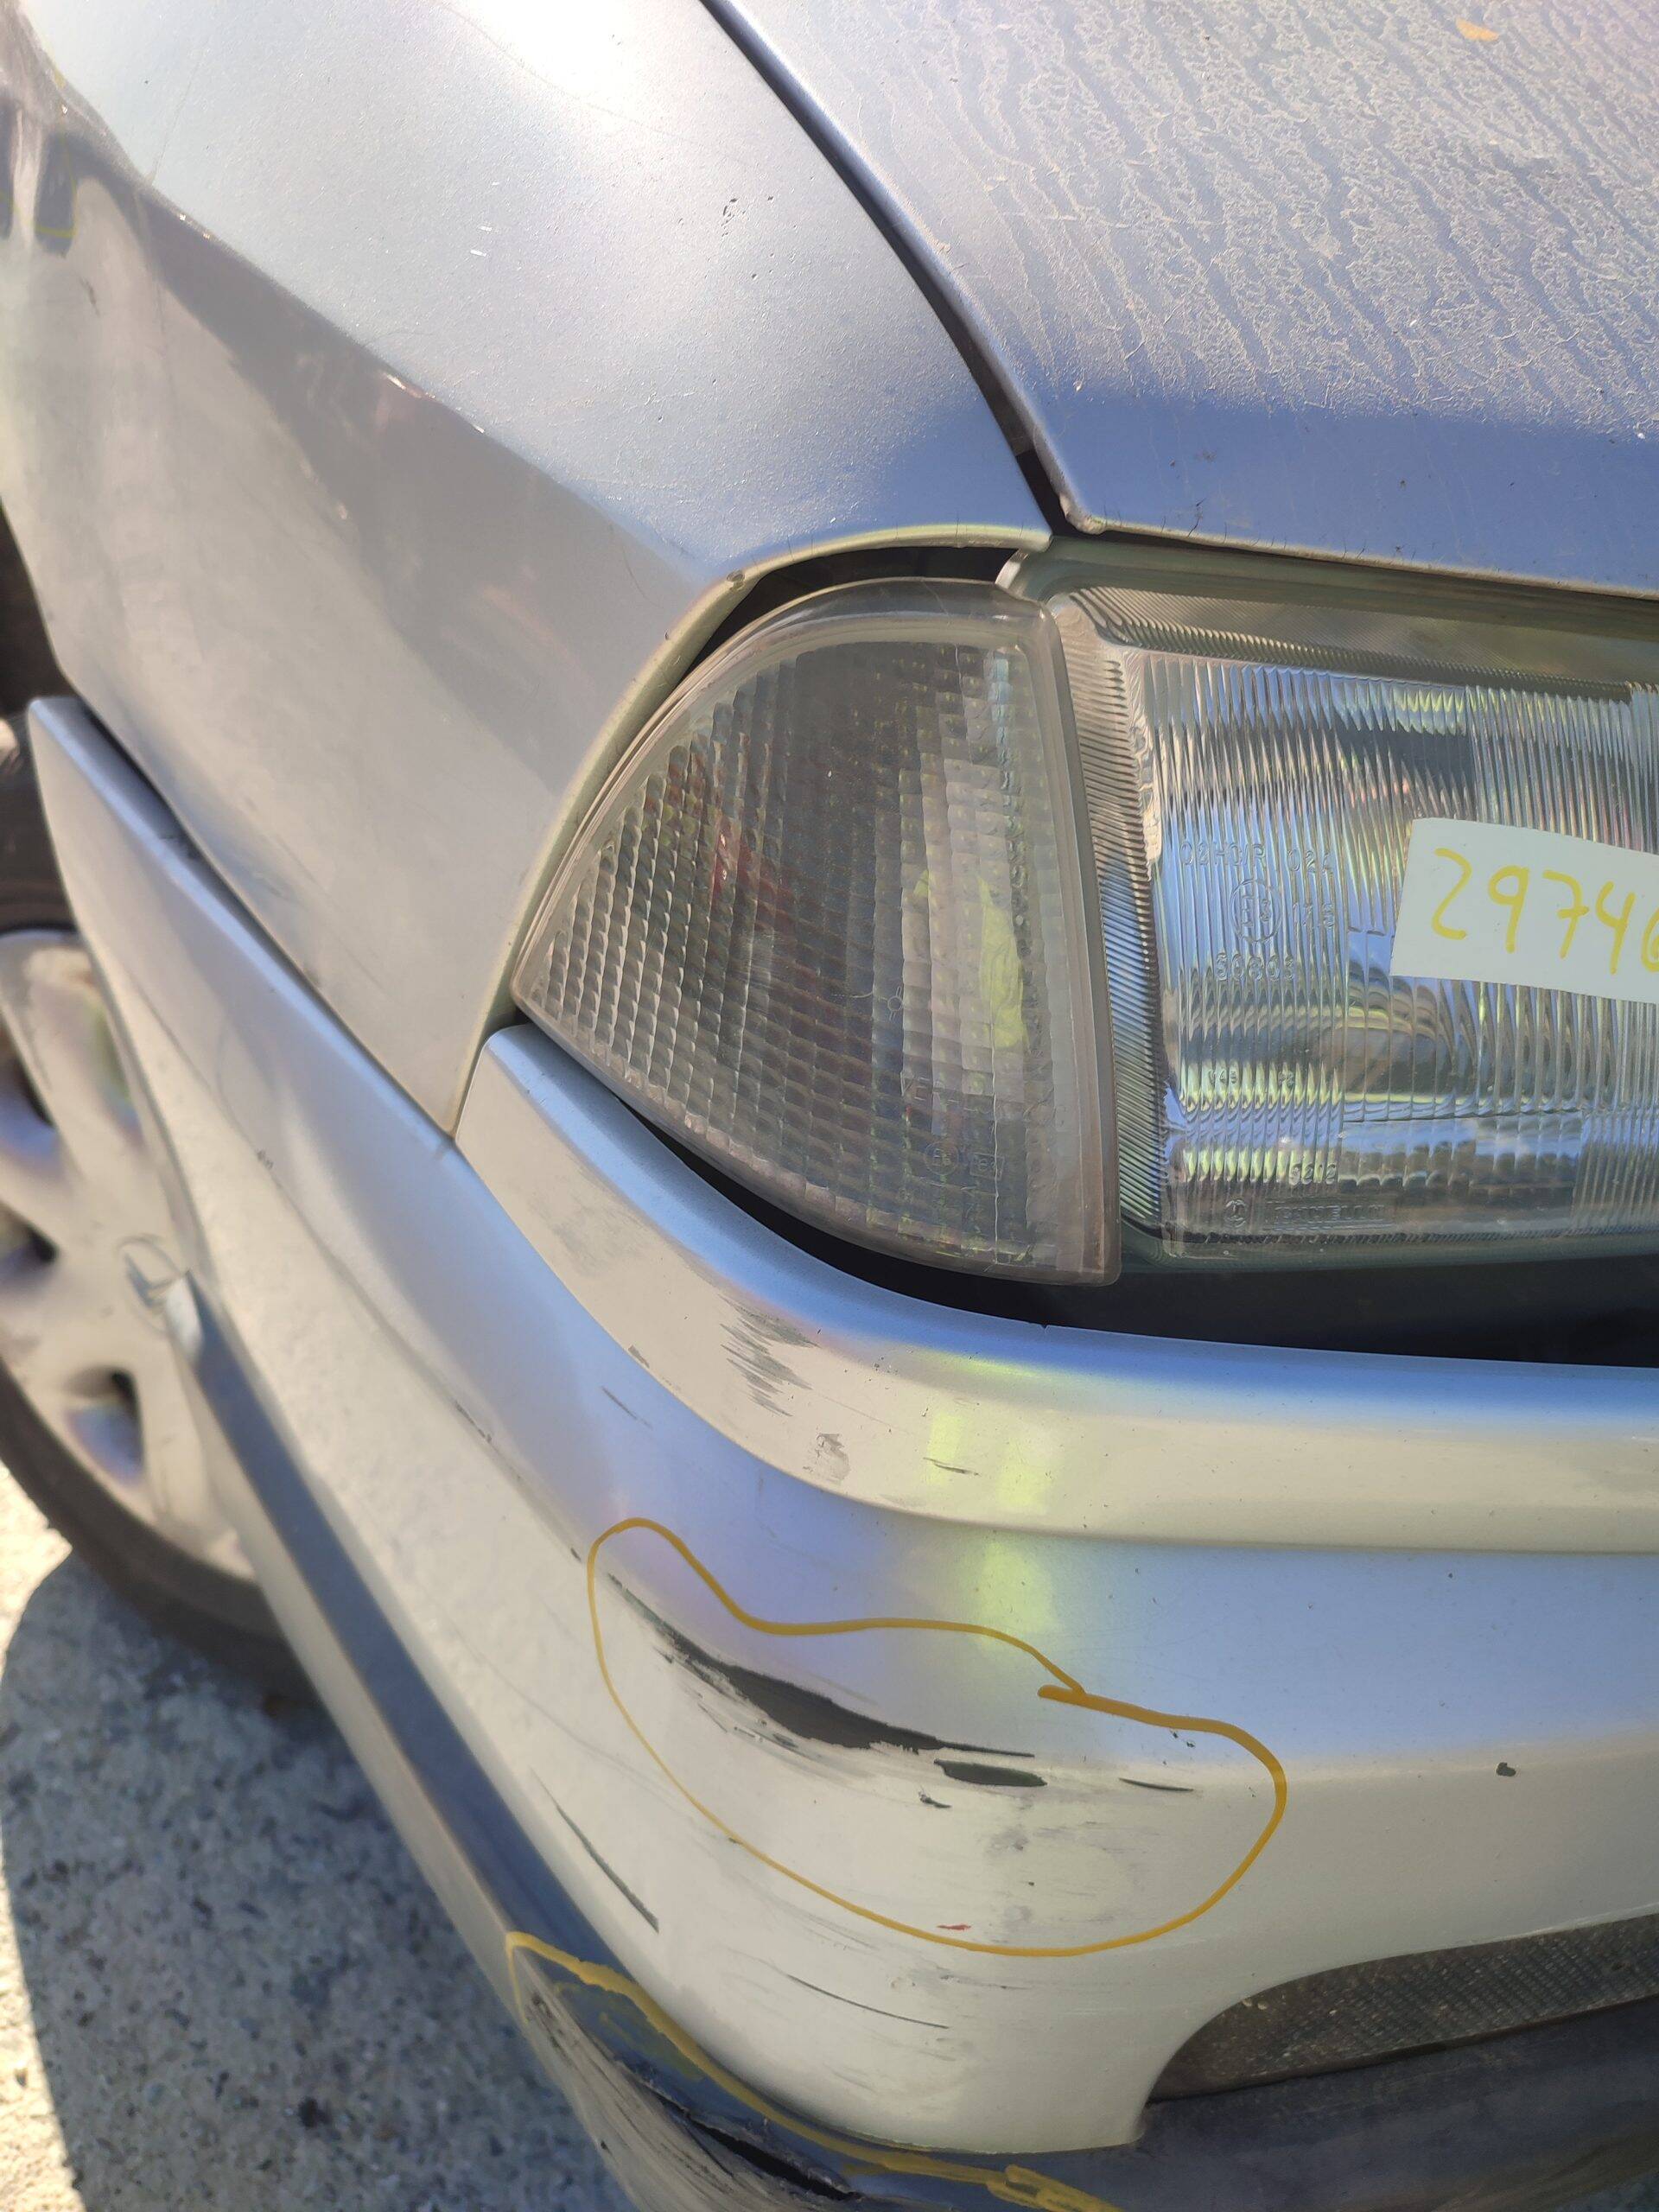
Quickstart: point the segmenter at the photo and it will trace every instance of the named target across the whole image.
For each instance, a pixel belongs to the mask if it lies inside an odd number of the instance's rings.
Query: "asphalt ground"
[[[276,1702],[154,1634],[96,1581],[0,1473],[0,2212],[624,2212],[575,2120],[537,2069],[432,1900],[331,1725],[317,1712]],[[1599,2196],[1577,2212],[1659,2212],[1658,2181]]]
[[[623,2200],[433,1900],[333,1726],[319,1712],[276,1701],[151,1631],[78,1562],[3,1474],[0,1478],[0,2212],[622,2212]]]

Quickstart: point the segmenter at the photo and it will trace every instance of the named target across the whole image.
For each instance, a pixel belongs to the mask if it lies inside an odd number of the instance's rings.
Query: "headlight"
[[[1650,643],[1471,616],[1421,583],[1409,601],[1372,582],[1314,584],[1246,600],[1211,586],[1147,588],[1145,556],[1135,570],[1090,563],[1049,602],[1065,640],[1095,846],[1110,977],[1122,1206],[1173,1254],[1331,1259],[1653,1232],[1659,1225],[1659,745]]]
[[[1092,548],[1029,563],[1018,595],[984,586],[895,583],[826,591],[753,626],[699,671],[630,752],[565,855],[514,982],[525,1010],[646,1113],[782,1205],[859,1240],[944,1262],[1060,1279],[1105,1278],[1123,1232],[1147,1256],[1317,1262],[1659,1239],[1659,655],[1651,620],[1243,559]]]
[[[831,590],[758,624],[702,669],[633,747],[564,859],[515,981],[524,1007],[639,1109],[781,1205],[862,1242],[942,1262],[1057,1279],[1099,1277],[1113,1257],[1096,1022],[1098,931],[1090,925],[1054,632],[1042,611],[986,586],[905,584]]]

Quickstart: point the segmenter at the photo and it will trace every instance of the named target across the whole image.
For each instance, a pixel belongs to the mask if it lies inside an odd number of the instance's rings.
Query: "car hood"
[[[1645,592],[1659,588],[1659,49],[1650,0],[712,0],[894,236],[1039,454],[1073,523]]]

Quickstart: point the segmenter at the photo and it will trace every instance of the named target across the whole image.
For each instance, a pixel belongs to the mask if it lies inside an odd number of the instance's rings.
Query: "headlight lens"
[[[702,669],[630,753],[560,868],[514,983],[520,1003],[557,1038],[650,1116],[781,1205],[862,1242],[944,1262],[1057,1279],[1100,1276],[1111,1256],[1092,971],[1100,957],[1089,913],[1052,627],[1040,610],[984,586],[904,584],[830,591],[758,625]]]
[[[1300,564],[1233,562],[1216,584],[1198,556],[1097,548],[1038,560],[1017,595],[982,585],[903,582],[825,591],[754,626],[702,667],[632,748],[564,855],[514,980],[521,1005],[641,1110],[781,1205],[859,1241],[944,1263],[1067,1281],[1109,1276],[1124,1227],[1146,1257],[1311,1262],[1659,1239],[1659,655],[1635,619],[1575,630],[1429,585],[1325,583]]]
[[[1653,689],[1617,673],[1640,649],[1550,638],[1521,626],[1391,615],[1353,599],[1246,603],[1113,580],[1057,596],[1090,809],[1111,993],[1122,1200],[1124,1211],[1176,1255],[1330,1260],[1654,1232],[1659,1226],[1659,734]]]

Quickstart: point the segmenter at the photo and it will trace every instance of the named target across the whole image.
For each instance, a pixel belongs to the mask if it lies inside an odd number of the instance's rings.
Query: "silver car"
[[[46,635],[0,764],[0,1455],[96,1564],[153,1612],[269,1679],[309,1677],[495,1986],[645,2212],[1009,2203],[1044,2212],[1349,2212],[1543,2205],[1659,2162],[1659,49],[1643,0],[1491,0],[1478,21],[1429,0],[9,0],[0,16],[0,496]]]

